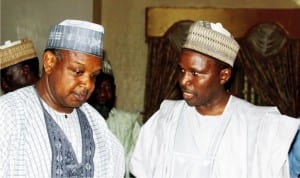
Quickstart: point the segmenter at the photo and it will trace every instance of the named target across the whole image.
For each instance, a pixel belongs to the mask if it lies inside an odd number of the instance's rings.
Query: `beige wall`
[[[2,20],[1,16],[1,12],[0,14],[0,43],[2,41],[1,38],[1,23]],[[0,0],[0,13],[1,11],[2,0]],[[0,77],[1,77],[1,76],[0,75]]]
[[[193,0],[119,0],[102,0],[102,9],[98,8],[101,13],[101,21],[105,28],[105,47],[108,57],[111,61],[116,80],[117,90],[117,107],[129,111],[143,110],[144,91],[147,59],[147,45],[145,42],[145,8],[148,7],[206,7],[239,8],[299,8],[295,0],[241,0],[209,0],[205,1]],[[8,39],[15,40],[20,38],[27,37],[33,40],[39,54],[41,54],[45,44],[49,29],[49,25],[57,23],[62,20],[68,18],[75,18],[85,20],[93,20],[93,0],[53,0],[49,1],[37,0],[0,0],[2,1],[1,10],[1,42]]]
[[[27,37],[33,41],[39,55],[40,57],[45,46],[50,26],[51,24],[56,24],[65,19],[71,18],[78,19],[87,20],[92,21],[92,14],[93,0],[53,0],[49,1],[43,0],[2,0],[1,14],[2,18],[1,23],[1,37],[2,43],[6,40],[10,40],[14,41],[23,38]]]

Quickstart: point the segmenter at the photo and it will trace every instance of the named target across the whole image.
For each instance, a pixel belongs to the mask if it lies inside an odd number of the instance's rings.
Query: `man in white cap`
[[[179,82],[182,92],[183,100],[177,101],[164,100],[160,108],[142,127],[131,161],[131,171],[138,178],[257,178],[289,178],[288,152],[299,126],[298,120],[280,114],[276,107],[266,107],[256,106],[232,95],[224,89],[224,84],[229,80],[239,48],[238,44],[227,30],[219,23],[213,23],[205,21],[197,21],[191,25],[186,41],[182,48],[178,63],[180,74]]]
[[[30,85],[35,84],[39,78],[39,60],[36,54],[32,41],[27,39],[23,39],[16,41],[12,42],[7,40],[4,45],[0,46],[0,68],[1,84],[1,88],[5,93]]]
[[[94,90],[96,77],[100,72],[102,65],[102,55],[104,30],[102,26],[90,22],[75,20],[66,20],[52,27],[50,33],[43,56],[43,72],[40,80],[33,86],[26,87],[7,94],[0,97],[0,158],[0,177],[88,177],[111,178],[120,178],[124,176],[125,168],[124,153],[122,145],[109,130],[102,116],[92,107],[86,101]]]

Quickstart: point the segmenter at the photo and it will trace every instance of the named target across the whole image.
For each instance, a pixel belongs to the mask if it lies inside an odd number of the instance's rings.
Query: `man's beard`
[[[108,105],[98,105],[95,107],[102,116],[106,119],[108,118],[110,112],[113,107],[114,106]]]

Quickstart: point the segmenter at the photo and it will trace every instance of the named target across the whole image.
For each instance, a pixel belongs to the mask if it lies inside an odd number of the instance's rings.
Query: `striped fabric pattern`
[[[42,110],[35,92],[34,88],[30,86],[2,96],[0,99],[0,150],[0,177],[51,177],[51,148],[48,137]],[[94,177],[105,178],[113,178],[123,177],[124,173],[124,152],[120,143],[107,127],[105,122],[101,115],[88,104],[83,104],[80,109],[86,114],[92,128],[96,147],[94,160],[95,168]],[[44,105],[52,117],[56,117],[56,121],[62,128],[71,142],[78,159],[81,160],[81,137],[80,132],[75,130],[80,130],[77,116],[74,112],[68,115],[68,118],[59,118],[56,116],[62,114],[54,111],[46,105]]]

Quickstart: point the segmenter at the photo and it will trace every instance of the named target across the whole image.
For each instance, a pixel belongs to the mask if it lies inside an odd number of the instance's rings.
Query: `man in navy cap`
[[[0,177],[88,177],[115,178],[124,177],[124,154],[123,147],[113,134],[109,131],[103,118],[97,111],[85,102],[94,90],[96,77],[100,72],[102,65],[102,55],[104,28],[100,25],[80,20],[66,20],[52,27],[43,56],[43,72],[41,78],[35,86],[31,86],[12,92],[0,97],[0,145]]]

